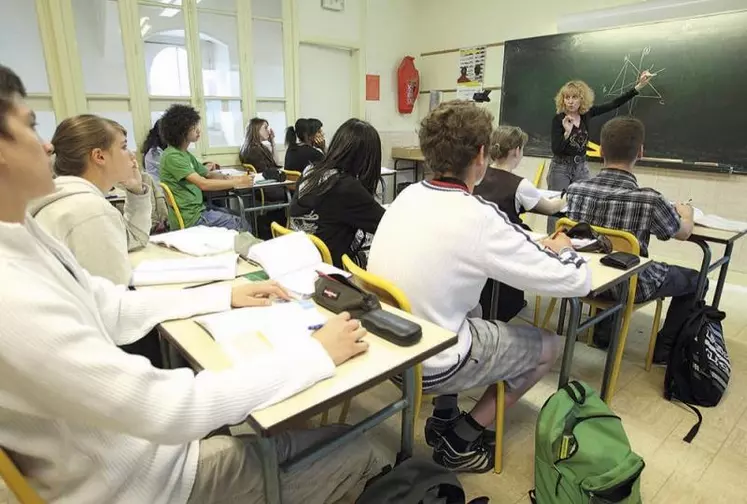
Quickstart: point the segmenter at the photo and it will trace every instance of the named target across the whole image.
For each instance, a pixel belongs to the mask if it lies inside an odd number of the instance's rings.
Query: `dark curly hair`
[[[186,141],[189,130],[200,122],[200,116],[197,110],[190,106],[178,104],[173,104],[168,108],[160,119],[159,124],[159,128],[161,137],[166,144],[180,149]]]

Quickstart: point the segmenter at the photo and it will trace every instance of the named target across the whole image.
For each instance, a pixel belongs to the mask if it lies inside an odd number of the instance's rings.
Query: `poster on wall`
[[[474,93],[482,92],[485,72],[486,50],[486,46],[479,46],[459,50],[458,73],[456,83],[456,87],[457,99],[472,100]]]

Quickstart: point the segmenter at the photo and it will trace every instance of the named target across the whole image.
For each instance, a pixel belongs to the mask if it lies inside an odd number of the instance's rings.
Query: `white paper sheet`
[[[234,242],[237,231],[216,227],[196,226],[190,228],[152,236],[150,238],[150,242],[176,249],[185,253],[196,256],[203,256],[219,254],[234,251]]]
[[[142,262],[134,269],[132,284],[136,286],[163,285],[179,283],[205,282],[235,279],[237,272],[237,253],[214,256],[156,260],[147,260]]]

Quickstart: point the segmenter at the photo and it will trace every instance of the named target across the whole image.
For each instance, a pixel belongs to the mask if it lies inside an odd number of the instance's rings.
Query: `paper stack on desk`
[[[185,253],[196,256],[202,256],[218,254],[234,251],[234,242],[237,231],[216,227],[196,226],[190,228],[152,236],[150,238],[150,242],[168,247],[173,248]]]
[[[240,360],[274,348],[279,348],[287,345],[291,346],[301,338],[309,338],[314,330],[308,328],[326,323],[326,318],[317,309],[314,303],[307,301],[300,302],[276,303],[268,307],[257,307],[237,309],[198,317],[194,320],[204,328],[223,349],[232,361],[236,362]]]
[[[699,225],[710,228],[728,231],[739,232],[747,230],[747,223],[739,221],[727,219],[714,214],[705,214],[700,209],[694,208],[694,222]]]
[[[154,260],[146,260],[140,263],[133,271],[132,282],[133,286],[145,286],[200,282],[207,282],[225,280],[233,280],[237,273],[237,253],[218,255],[217,256]]]
[[[305,233],[295,232],[252,246],[249,251],[248,259],[261,265],[271,279],[277,280],[280,284],[293,293],[303,296],[310,296],[314,291],[315,283],[318,277],[317,271],[327,274],[341,274],[349,278],[350,274],[323,262],[320,254],[317,248]]]

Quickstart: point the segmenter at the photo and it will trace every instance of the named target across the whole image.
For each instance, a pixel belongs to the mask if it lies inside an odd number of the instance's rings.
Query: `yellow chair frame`
[[[659,329],[663,304],[663,299],[658,299],[638,304],[635,303],[635,296],[637,285],[638,275],[634,275],[630,280],[627,301],[624,311],[617,351],[605,397],[608,403],[610,403],[616,388],[622,357],[626,342],[631,319],[634,312],[652,303],[656,304],[645,365],[646,372],[651,370],[655,345]],[[640,245],[636,237],[632,233],[614,229],[592,226],[596,232],[609,238],[615,251],[627,252],[639,256],[640,254]],[[614,302],[591,298],[582,298],[582,302],[590,306],[589,315],[591,316],[600,310],[606,309],[612,306]],[[568,218],[560,218],[556,224],[556,231],[567,230],[575,226],[576,222]],[[556,299],[552,299],[544,318],[541,327],[546,327],[556,303]],[[587,344],[591,344],[593,336],[593,327],[587,331]],[[538,298],[537,307],[541,303]]]
[[[256,175],[258,173],[255,167],[251,164],[242,164],[242,167],[250,174],[254,174]],[[264,192],[261,188],[259,192],[260,193],[260,197],[261,205],[264,206],[265,202],[265,197]]]
[[[354,282],[361,288],[377,296],[380,301],[408,313],[412,312],[411,305],[405,294],[395,285],[389,281],[367,271],[353,262],[347,255],[342,255],[342,262],[345,269],[353,275]],[[497,382],[495,457],[494,473],[502,473],[503,463],[503,447],[505,412],[505,382]],[[424,395],[422,386],[423,380],[423,373],[422,364],[416,364],[415,369],[415,386],[414,421],[418,419]]]
[[[306,234],[319,251],[322,258],[323,262],[332,265],[333,263],[330,251],[326,244],[321,239],[314,235],[306,233]],[[271,222],[271,230],[273,238],[296,232],[283,226],[276,222]]]
[[[10,489],[21,504],[45,504],[41,498],[31,486],[4,449],[0,449],[0,475]]]
[[[159,184],[162,189],[165,195],[167,203],[174,213],[178,222],[180,229],[184,229],[185,227],[183,219],[179,208],[176,202],[172,192],[170,188],[164,183],[160,182]]]

